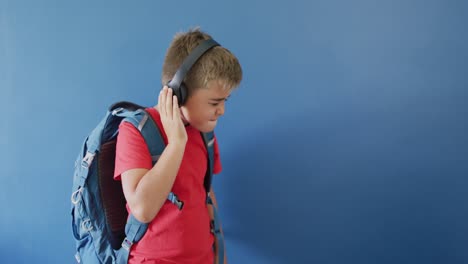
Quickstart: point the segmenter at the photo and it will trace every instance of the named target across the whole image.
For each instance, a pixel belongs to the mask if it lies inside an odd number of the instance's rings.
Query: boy
[[[115,179],[121,180],[128,210],[137,220],[149,224],[148,229],[142,239],[131,247],[129,263],[198,263],[202,264],[213,263],[216,254],[213,250],[216,241],[210,230],[210,221],[213,217],[211,208],[206,204],[206,192],[204,188],[204,179],[207,168],[207,152],[200,133],[213,131],[219,118],[225,113],[225,102],[233,90],[239,85],[242,78],[242,70],[237,58],[229,51],[221,46],[213,47],[201,56],[192,67],[183,81],[189,93],[184,104],[180,105],[172,90],[165,85],[171,80],[182,62],[198,44],[211,37],[197,28],[184,33],[177,34],[168,48],[163,66],[162,79],[163,88],[159,94],[158,103],[155,107],[146,109],[159,127],[166,145],[165,149],[153,167],[149,151],[140,133],[131,125],[125,122],[120,125],[116,150]],[[221,167],[217,140],[215,136],[214,147],[214,174],[220,173]],[[175,205],[166,200],[172,190],[184,203],[183,209],[179,210]],[[211,195],[216,206],[214,193],[211,189]]]

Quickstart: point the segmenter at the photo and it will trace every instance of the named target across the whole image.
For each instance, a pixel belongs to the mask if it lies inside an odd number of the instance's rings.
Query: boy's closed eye
[[[221,101],[227,102],[229,97],[227,98],[223,98],[211,99],[210,105],[214,106],[218,106],[219,105]]]

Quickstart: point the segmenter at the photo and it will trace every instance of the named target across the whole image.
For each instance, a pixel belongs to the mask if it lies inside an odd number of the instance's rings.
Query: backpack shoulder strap
[[[166,146],[161,134],[161,132],[153,119],[148,112],[143,109],[138,109],[131,115],[126,117],[123,121],[130,122],[133,126],[139,130],[147,145],[152,159],[153,167],[160,157]],[[179,210],[182,210],[184,203],[172,192],[170,192],[167,198],[170,202],[177,206]]]
[[[220,219],[218,214],[217,209],[214,205],[210,192],[211,188],[212,177],[214,168],[214,132],[210,132],[208,133],[201,133],[207,150],[208,156],[208,166],[204,182],[205,187],[207,194],[207,203],[212,206],[213,214],[213,219],[210,221],[211,231],[214,235],[217,242],[216,245],[215,252],[217,252],[217,263],[224,263],[224,238],[221,232],[220,223]]]
[[[214,136],[214,132],[213,131],[211,132],[205,133],[201,132],[202,136],[208,155],[208,163],[207,170],[204,181],[204,186],[207,193],[211,192],[210,191],[212,181],[212,177],[214,166],[214,140],[215,140]]]
[[[151,117],[150,114],[143,109],[139,109],[131,113],[131,115],[127,116],[123,121],[131,123],[135,128],[139,130],[147,145],[152,159],[153,166],[157,161],[165,148],[165,144],[158,127],[155,122]]]
[[[128,105],[128,103],[124,102],[112,106],[112,114],[118,116],[124,117],[123,122],[127,122],[131,124],[140,132],[146,143],[151,156],[153,165],[156,163],[165,147],[165,144],[158,127],[148,112],[145,111],[143,107],[136,105]],[[146,232],[148,227],[148,224],[140,222],[132,215],[130,213],[125,229],[126,236],[122,243],[122,249],[119,253],[121,257],[119,259],[125,263],[127,262],[131,246],[142,238]]]
[[[151,156],[153,165],[156,163],[164,150],[166,146],[161,134],[161,132],[150,114],[142,108],[140,108],[134,111],[124,111],[115,114],[120,115],[118,114],[126,115],[122,122],[129,122],[140,132],[146,143]],[[122,247],[126,251],[119,253],[124,255],[124,259],[127,258],[132,244],[140,240],[146,232],[148,225],[140,222],[132,215],[130,215],[125,228],[126,237],[122,243]],[[183,207],[183,202],[172,192],[170,192],[167,199],[177,206],[180,211]]]

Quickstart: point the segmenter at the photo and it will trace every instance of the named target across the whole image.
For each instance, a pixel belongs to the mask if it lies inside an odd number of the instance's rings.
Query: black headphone
[[[200,43],[185,59],[174,75],[174,76],[169,82],[168,80],[167,86],[173,90],[174,95],[176,95],[178,100],[179,106],[181,106],[185,103],[187,99],[188,91],[183,81],[186,75],[191,68],[198,59],[207,51],[212,48],[216,46],[220,46],[221,45],[212,39],[207,39]]]

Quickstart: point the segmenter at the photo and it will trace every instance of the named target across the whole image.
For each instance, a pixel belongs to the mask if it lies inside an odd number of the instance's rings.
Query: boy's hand
[[[185,145],[187,141],[187,134],[183,123],[180,115],[180,111],[178,103],[177,98],[173,93],[171,89],[166,86],[164,86],[159,95],[158,104],[155,108],[159,111],[164,130],[168,138],[168,144],[172,144],[176,143]]]

